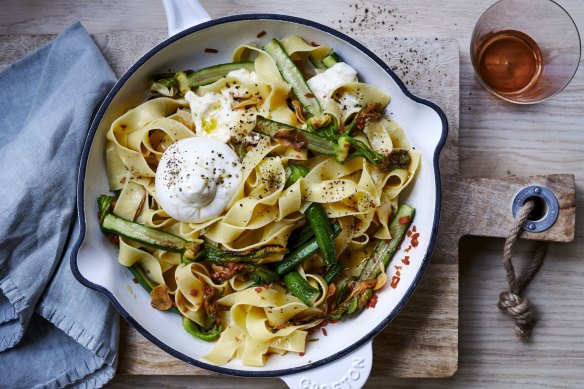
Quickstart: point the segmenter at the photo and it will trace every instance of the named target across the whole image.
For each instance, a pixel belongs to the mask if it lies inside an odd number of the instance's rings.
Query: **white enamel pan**
[[[252,14],[231,16],[212,20],[198,1],[164,0],[170,37],[150,50],[127,71],[107,96],[94,119],[83,151],[78,186],[77,205],[81,228],[71,259],[73,273],[81,283],[106,295],[122,316],[147,338],[166,352],[186,362],[211,371],[229,375],[251,377],[280,377],[292,388],[313,388],[360,387],[364,385],[372,367],[372,341],[396,316],[412,295],[428,264],[436,237],[440,212],[440,181],[438,157],[447,134],[447,123],[444,113],[434,104],[411,94],[384,62],[362,44],[331,28],[309,20],[275,14]],[[214,345],[194,338],[183,330],[176,315],[151,309],[149,296],[139,285],[135,285],[128,270],[118,263],[116,250],[100,232],[97,216],[96,196],[108,192],[104,153],[105,133],[114,119],[147,99],[149,95],[148,82],[153,74],[186,69],[196,69],[230,61],[231,52],[241,44],[251,42],[262,43],[273,37],[281,38],[290,35],[300,35],[309,42],[313,41],[334,48],[341,58],[357,70],[361,81],[378,86],[388,92],[392,99],[387,113],[405,129],[412,146],[422,153],[421,167],[404,200],[416,208],[415,224],[420,235],[418,246],[409,252],[409,266],[399,261],[406,254],[399,252],[387,271],[393,282],[380,291],[376,308],[366,310],[357,317],[327,326],[327,336],[318,333],[318,342],[308,342],[305,356],[294,353],[269,357],[264,367],[248,367],[235,360],[223,366],[212,365],[202,358]],[[205,48],[216,48],[219,53],[206,53]],[[257,38],[263,30],[266,35]]]

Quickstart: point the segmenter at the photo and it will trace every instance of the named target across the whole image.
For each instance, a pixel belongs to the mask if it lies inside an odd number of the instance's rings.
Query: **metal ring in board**
[[[512,213],[514,218],[516,217],[523,204],[530,198],[538,198],[542,200],[544,204],[543,215],[539,220],[527,220],[524,226],[525,230],[535,233],[545,231],[554,224],[557,219],[559,212],[559,204],[557,199],[553,192],[545,187],[537,186],[530,186],[521,190],[515,197],[512,204]]]

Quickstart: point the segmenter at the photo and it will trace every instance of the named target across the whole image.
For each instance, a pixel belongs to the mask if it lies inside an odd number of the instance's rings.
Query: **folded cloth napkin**
[[[12,388],[45,387],[49,388],[72,387],[101,387],[112,377],[116,368],[119,327],[119,317],[104,296],[81,285],[72,274],[69,263],[72,244],[78,234],[79,228],[75,215],[76,183],[82,147],[95,109],[114,84],[116,78],[96,45],[83,27],[77,23],[58,36],[54,41],[9,67],[0,74],[0,297],[0,387]]]

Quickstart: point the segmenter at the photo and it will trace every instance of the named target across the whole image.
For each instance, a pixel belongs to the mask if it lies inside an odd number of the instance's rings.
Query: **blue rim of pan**
[[[429,264],[437,236],[441,204],[441,186],[439,166],[439,156],[446,139],[448,131],[447,119],[443,111],[435,104],[412,94],[394,72],[376,55],[359,42],[336,30],[316,22],[301,18],[275,14],[241,14],[211,20],[185,30],[167,39],[154,47],[134,64],[122,77],[108,94],[98,110],[90,128],[82,153],[77,186],[77,216],[80,222],[80,232],[75,242],[70,259],[70,264],[74,275],[82,284],[107,296],[120,314],[125,319],[144,336],[157,346],[173,356],[195,366],[222,374],[249,377],[278,377],[307,371],[337,360],[357,349],[382,331],[398,314],[413,294]],[[436,111],[442,122],[442,134],[433,156],[436,191],[435,215],[429,245],[421,266],[408,290],[394,309],[367,334],[343,350],[318,361],[294,368],[264,371],[258,370],[249,371],[222,367],[206,363],[188,356],[163,343],[138,323],[121,305],[107,289],[88,280],[81,274],[77,265],[77,254],[85,237],[86,229],[84,210],[84,186],[86,169],[91,146],[101,119],[115,96],[134,72],[153,56],[164,48],[190,34],[210,27],[245,20],[273,20],[294,23],[314,28],[335,36],[354,46],[374,61],[396,82],[406,96],[414,101],[427,106]]]

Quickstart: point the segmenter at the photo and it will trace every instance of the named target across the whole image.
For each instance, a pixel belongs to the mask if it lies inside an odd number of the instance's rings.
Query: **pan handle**
[[[212,18],[198,0],[162,0],[166,15],[168,27],[168,33],[169,37],[174,35],[188,28],[209,20]]]
[[[320,367],[296,374],[279,377],[292,389],[333,388],[362,388],[365,384],[369,376],[372,366],[372,340],[369,341],[347,355],[335,361]]]

